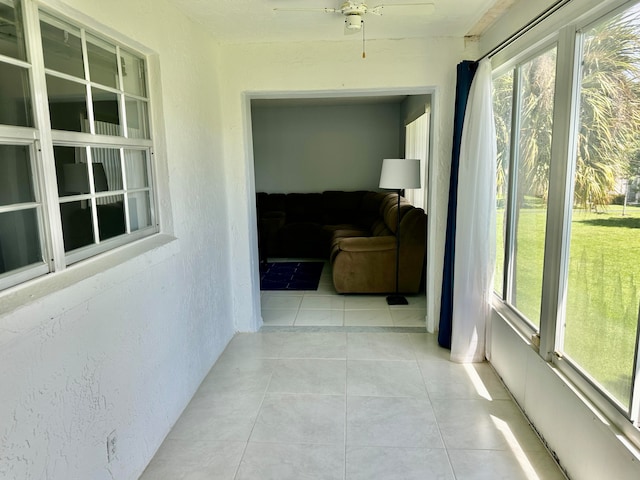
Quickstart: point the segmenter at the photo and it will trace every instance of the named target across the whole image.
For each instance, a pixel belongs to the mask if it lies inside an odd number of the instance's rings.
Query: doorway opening
[[[378,91],[294,93],[256,93],[246,95],[250,149],[250,165],[253,169],[253,195],[260,193],[317,193],[325,191],[379,191],[378,182],[383,158],[422,158],[422,188],[417,191],[406,191],[405,196],[413,205],[426,210],[428,224],[432,224],[429,213],[433,210],[430,179],[435,178],[433,157],[436,138],[430,127],[434,122],[433,103],[435,92],[429,89],[417,89],[410,91]],[[432,228],[427,228],[426,265],[424,282],[426,293],[426,318],[433,309],[433,291],[428,288],[433,284],[432,259],[428,255],[432,241]],[[426,322],[428,331],[432,331],[427,317]]]

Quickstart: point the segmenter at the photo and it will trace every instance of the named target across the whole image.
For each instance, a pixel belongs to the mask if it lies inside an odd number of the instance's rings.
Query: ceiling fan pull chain
[[[365,47],[365,23],[363,19],[362,23],[362,27],[363,43],[363,47],[362,58],[364,59],[366,58]]]

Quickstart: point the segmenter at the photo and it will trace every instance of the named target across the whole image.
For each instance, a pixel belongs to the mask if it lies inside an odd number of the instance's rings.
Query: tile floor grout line
[[[269,375],[269,379],[262,395],[262,399],[259,406],[257,410],[256,417],[254,421],[250,432],[248,436],[241,456],[236,469],[233,479],[237,480],[241,465],[244,458],[249,447],[250,440],[256,425],[270,385],[273,378],[274,371],[272,369]],[[268,358],[262,357],[257,357],[264,360]]]
[[[448,445],[445,441],[439,421],[434,408],[433,407],[433,402],[427,384],[422,367],[421,367],[416,354],[416,361],[427,397],[432,411],[436,427],[438,429],[438,433],[444,449],[446,453],[446,456],[449,468],[453,476],[453,479],[456,480],[457,476],[451,458]],[[414,346],[412,341],[412,350]],[[415,348],[414,353],[415,355]]]
[[[345,397],[344,402],[345,406],[344,415],[344,464],[343,479],[347,480],[347,465],[348,425],[348,396],[349,374],[349,357],[348,353],[349,349],[349,335],[345,333]]]

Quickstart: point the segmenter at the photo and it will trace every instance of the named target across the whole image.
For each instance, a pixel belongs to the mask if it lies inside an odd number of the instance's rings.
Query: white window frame
[[[561,354],[563,338],[564,307],[568,268],[576,145],[576,131],[579,121],[578,115],[580,88],[580,32],[639,3],[637,0],[615,0],[585,13],[567,19],[562,27],[558,21],[545,29],[525,36],[539,40],[529,47],[523,47],[522,41],[506,49],[494,57],[494,79],[545,49],[544,44],[555,37],[558,43],[553,128],[552,154],[545,244],[541,315],[539,332],[513,308],[496,294],[493,299],[494,309],[519,331],[525,338],[529,338],[541,357],[551,365],[575,387],[576,394],[595,407],[594,414],[606,416],[605,422],[613,424],[636,448],[640,448],[640,327],[637,331],[632,401],[629,408],[624,407],[595,384],[584,371]],[[502,298],[508,298],[505,285]],[[503,270],[507,276],[507,259]],[[508,248],[505,241],[505,257]],[[548,232],[562,232],[552,235]],[[517,110],[514,102],[514,115]]]
[[[151,111],[149,57],[133,46],[100,32],[98,28],[90,27],[49,7],[32,0],[14,0],[20,7],[25,37],[26,61],[0,55],[1,62],[28,69],[30,93],[34,127],[0,125],[0,144],[30,145],[34,189],[37,203],[39,233],[43,262],[0,274],[0,291],[22,284],[27,281],[50,273],[63,271],[70,265],[119,247],[156,234],[160,231],[154,156],[153,128]],[[84,196],[95,204],[95,199],[102,196],[115,195],[122,196],[125,233],[102,241],[97,241],[97,211],[93,208],[94,243],[65,253],[60,208],[60,204],[70,200],[58,196],[54,145],[90,148],[111,148],[119,150],[121,162],[122,190],[111,190],[108,194],[96,193],[91,181],[91,193]],[[45,68],[40,27],[40,12],[77,27],[81,31],[85,78],[81,79]],[[46,74],[84,84],[87,91],[87,110],[91,133],[52,130],[49,114]],[[116,89],[90,81],[85,39],[88,33],[115,46],[117,63],[117,72],[120,88]],[[121,136],[95,135],[92,96],[92,87],[117,94],[120,120]],[[145,69],[144,77],[146,97],[124,91],[121,49],[144,61]],[[129,189],[127,184],[124,154],[124,150],[140,150],[145,152],[146,164],[146,187]],[[126,103],[129,99],[146,104],[145,118],[148,138],[131,138],[127,126]],[[150,224],[131,233],[129,205],[129,195],[148,193]],[[23,206],[9,205],[0,208],[0,212],[19,209]],[[89,178],[93,177],[90,167]]]

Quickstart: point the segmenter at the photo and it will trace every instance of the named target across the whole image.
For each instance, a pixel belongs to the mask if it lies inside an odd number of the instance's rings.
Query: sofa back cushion
[[[322,210],[322,195],[319,193],[290,193],[286,195],[286,205],[287,223],[309,222],[321,224],[323,219]]]
[[[398,216],[398,199],[397,194],[393,194],[385,198],[381,206],[381,212],[384,222],[394,235],[397,228]],[[415,207],[407,201],[404,197],[400,197],[400,206],[399,213],[401,222],[404,215]]]
[[[371,225],[370,229],[372,236],[392,236],[393,232],[387,227],[383,219],[378,218]]]
[[[258,192],[257,195],[257,205],[258,215],[266,214],[268,212],[286,212],[286,206],[285,201],[286,197],[285,194],[279,193],[272,193],[270,194],[262,192]]]
[[[326,191],[322,193],[323,211],[323,224],[327,225],[348,224],[353,224],[357,222],[358,216],[361,209],[362,199],[366,192],[360,191],[354,191],[350,192],[344,191]]]
[[[374,222],[380,219],[380,206],[382,202],[388,194],[383,192],[367,192],[363,195],[362,199],[360,211],[358,215],[358,225],[373,231],[373,226]]]

